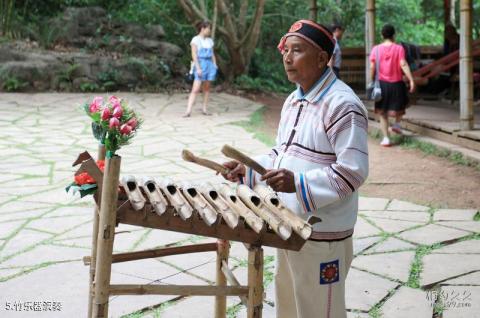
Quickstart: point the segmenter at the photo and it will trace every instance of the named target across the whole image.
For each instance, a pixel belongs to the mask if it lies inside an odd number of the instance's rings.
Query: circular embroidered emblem
[[[289,32],[295,32],[301,29],[303,25],[302,22],[296,22],[290,27]]]
[[[338,269],[336,265],[337,264],[329,264],[322,269],[321,275],[323,280],[328,283],[329,282],[333,282],[337,277],[338,273]]]

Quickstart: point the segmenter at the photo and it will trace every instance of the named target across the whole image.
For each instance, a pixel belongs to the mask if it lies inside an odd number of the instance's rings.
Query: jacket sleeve
[[[346,197],[354,192],[363,184],[367,177],[368,173],[368,163],[367,128],[368,122],[366,112],[362,105],[349,104],[336,107],[327,118],[325,124],[325,130],[329,141],[336,155],[336,162],[327,167],[315,169],[299,173],[295,173],[295,182],[297,199],[301,202],[303,207],[306,212],[312,212],[320,208],[331,204]]]

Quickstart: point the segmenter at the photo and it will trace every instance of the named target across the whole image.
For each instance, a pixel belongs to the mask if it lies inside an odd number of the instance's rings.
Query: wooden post
[[[89,284],[89,291],[88,314],[89,318],[92,316],[92,306],[94,298],[94,289],[93,285],[95,280],[95,271],[96,263],[97,243],[98,229],[99,217],[99,210],[97,205],[95,205],[93,223],[92,238],[91,259],[89,273],[90,277]],[[104,145],[100,144],[98,148],[98,155],[97,160],[105,160],[106,150]]]
[[[459,84],[460,86],[460,130],[472,130],[474,127],[473,91],[473,71],[472,48],[472,0],[461,0],[460,3],[460,80]]]
[[[247,318],[262,318],[263,300],[263,248],[256,246],[250,246],[248,253],[248,283],[249,291],[248,295],[247,314]]]
[[[230,248],[229,241],[219,239],[217,242],[217,248],[216,271],[216,286],[227,286],[227,279],[222,270],[223,263],[228,263],[229,251]],[[222,295],[222,296],[219,295],[215,297],[215,318],[226,318],[226,311],[227,305],[226,300],[226,296]]]
[[[375,0],[366,0],[366,6],[365,29],[365,86],[366,89],[371,80],[370,77],[370,59],[369,61],[370,54],[375,42]]]
[[[97,242],[96,268],[95,275],[95,292],[92,316],[96,318],[104,317],[108,317],[108,306],[110,282],[114,233],[116,222],[116,214],[118,195],[118,189],[121,157],[115,156],[106,160],[101,198],[101,202]]]

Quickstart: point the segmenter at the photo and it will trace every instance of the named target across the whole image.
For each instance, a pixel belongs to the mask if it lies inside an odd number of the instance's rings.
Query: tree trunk
[[[317,2],[316,0],[311,0],[310,3],[309,15],[309,19],[316,22],[317,20],[318,9]]]

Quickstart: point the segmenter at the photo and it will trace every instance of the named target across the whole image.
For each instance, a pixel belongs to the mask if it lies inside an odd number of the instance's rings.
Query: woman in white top
[[[204,94],[204,98],[202,112],[205,115],[211,115],[207,111],[207,107],[209,95],[210,82],[216,79],[217,69],[218,69],[213,49],[214,43],[210,37],[211,29],[211,25],[209,21],[204,21],[197,24],[198,35],[192,38],[191,43],[192,58],[194,63],[194,80],[188,102],[187,109],[183,117],[190,117],[192,109],[196,96],[200,91],[201,86]]]

